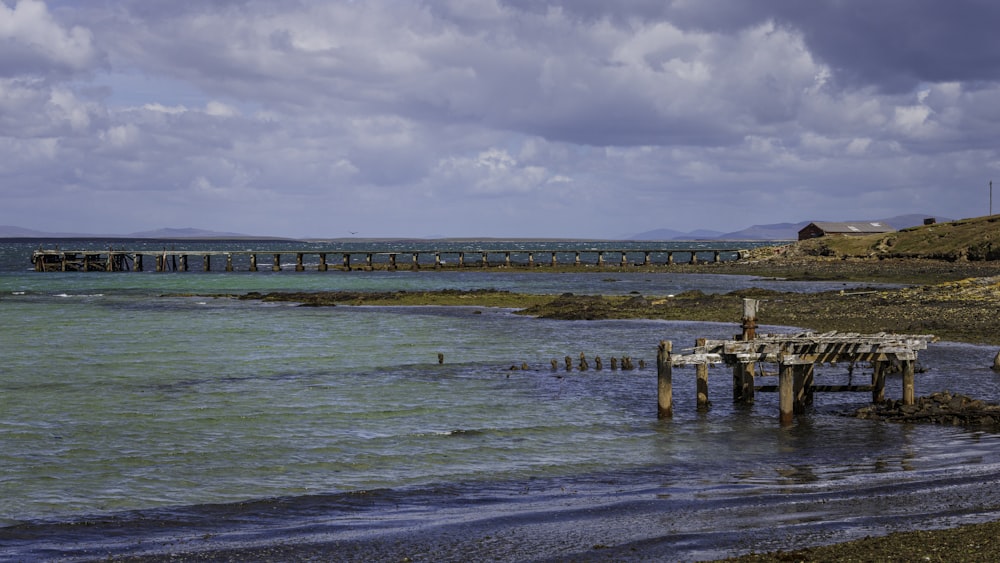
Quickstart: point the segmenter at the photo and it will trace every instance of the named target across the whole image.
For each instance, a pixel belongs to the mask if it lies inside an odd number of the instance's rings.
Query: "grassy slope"
[[[831,256],[901,258],[926,258],[952,260],[1000,260],[1000,215],[993,215],[925,226],[915,227],[893,233],[851,237],[823,237],[798,243],[804,253],[817,255]]]

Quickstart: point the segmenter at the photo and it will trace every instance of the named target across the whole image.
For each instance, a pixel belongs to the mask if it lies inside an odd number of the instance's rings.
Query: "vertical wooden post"
[[[459,252],[459,259],[458,257],[459,264],[459,268],[463,268],[465,264],[464,263],[464,252]]]
[[[389,269],[395,271],[397,268],[396,257],[396,253],[390,253],[389,256]]]
[[[793,370],[793,412],[796,414],[803,414],[805,410],[807,390],[807,379],[811,376],[812,370],[812,365],[800,364],[795,364]]]
[[[488,258],[488,254],[486,251],[482,251],[481,254],[481,266],[486,269],[489,265]]]
[[[628,263],[627,257],[627,253],[626,251],[622,251],[621,260],[620,264],[622,268],[627,267]]]
[[[598,255],[597,266],[601,268],[604,264],[604,252],[599,250]]]
[[[649,251],[644,251],[644,257],[643,266],[649,266],[650,264],[650,260],[651,252]]]
[[[185,272],[189,271],[188,270],[188,257],[185,253],[180,256],[180,271]]]
[[[754,362],[740,364],[734,367],[734,401],[749,404],[754,404],[754,375],[756,366]],[[759,300],[744,298],[742,304],[741,326],[742,330],[740,338],[743,342],[755,339],[757,324],[756,319]]]
[[[227,252],[226,257],[226,262],[225,271],[228,272],[232,272],[233,270],[232,254]]]
[[[415,252],[412,255],[412,270],[419,270],[419,253]]]
[[[441,253],[439,252],[435,252],[435,269],[439,269],[442,267],[441,258]]]
[[[721,251],[717,250],[714,253],[714,262],[718,264],[721,260]]]
[[[281,271],[280,256],[281,255],[277,253],[273,254],[273,260],[272,271],[276,272]]]
[[[304,271],[304,258],[303,253],[296,253],[296,262],[295,271],[299,272]]]
[[[803,389],[804,393],[803,400],[803,406],[813,405],[815,393],[814,388],[814,379],[815,375],[814,372],[815,364],[809,364],[805,366],[803,374]]]
[[[257,272],[258,271],[257,262],[257,256],[254,252],[250,256],[250,264],[249,271],[253,272]]]
[[[710,403],[708,397],[708,365],[706,361],[705,363],[696,364],[696,384],[697,406],[697,411],[704,411],[708,410]],[[699,338],[696,342],[696,346],[705,346],[706,342],[706,338]]]
[[[744,298],[742,301],[742,320],[741,324],[742,332],[742,340],[745,341],[756,339],[757,317],[759,301],[755,299]]]
[[[534,267],[534,260],[533,256],[534,252],[529,252],[528,255],[528,263],[529,267]]]
[[[505,251],[505,266],[509,268],[511,265],[511,255],[510,251]]]
[[[344,253],[342,256],[342,266],[343,270],[347,271],[351,271],[351,258],[349,253]]]
[[[734,402],[741,402],[745,404],[753,404],[755,397],[754,377],[755,363],[751,362],[744,362],[733,367],[734,389]]]
[[[691,255],[690,262],[688,262],[692,265],[694,265],[698,264],[697,252],[692,250]]]
[[[674,263],[674,259],[673,252],[667,252],[667,265],[673,265]]]
[[[556,252],[552,252],[551,255],[551,266],[554,267],[557,265],[557,261]]]
[[[211,256],[210,254],[206,254],[204,255],[203,256],[203,271],[208,272],[211,270]]]
[[[581,263],[580,251],[576,251],[575,254],[575,258],[574,265],[578,267]]]
[[[787,425],[793,423],[794,413],[794,376],[795,366],[792,364],[781,363],[779,366],[779,420],[782,425]]]
[[[134,257],[134,271],[139,271],[139,272],[143,271],[143,254],[136,254]]]
[[[164,270],[165,259],[165,255],[156,255],[156,261],[155,272],[163,272]],[[65,272],[65,265],[64,270]]]
[[[373,268],[373,253],[367,253],[366,256],[366,270],[371,271]]]
[[[658,348],[657,361],[658,385],[658,418],[668,418],[672,417],[672,362],[671,358],[672,344],[670,341],[661,341]]]
[[[911,405],[915,404],[915,391],[914,360],[903,360],[901,363],[902,373],[903,395],[903,405]]]
[[[328,271],[327,257],[326,253],[319,253],[319,262],[318,271]]]

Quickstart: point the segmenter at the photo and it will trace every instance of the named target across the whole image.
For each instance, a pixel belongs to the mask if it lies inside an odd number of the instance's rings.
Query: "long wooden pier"
[[[707,410],[710,404],[708,396],[708,365],[723,364],[733,369],[733,402],[753,404],[755,392],[779,392],[779,419],[782,424],[790,424],[795,414],[801,414],[812,401],[814,392],[871,392],[871,403],[884,402],[886,374],[897,368],[902,375],[902,404],[911,406],[915,400],[915,364],[918,352],[937,339],[932,335],[864,334],[831,332],[819,334],[809,333],[756,336],[756,320],[757,300],[744,299],[743,333],[732,340],[698,339],[694,347],[681,354],[674,354],[672,341],[661,341],[657,357],[658,385],[658,417],[665,418],[672,417],[672,367],[696,366],[696,400],[698,410]],[[871,385],[815,385],[815,366],[842,364],[852,366],[859,363],[868,363],[872,366]],[[756,366],[761,363],[776,364],[779,385],[755,385]]]
[[[76,250],[40,249],[33,252],[31,259],[35,272],[143,272],[148,267],[157,272],[212,271],[213,264],[227,273],[242,269],[253,272],[264,270],[279,271],[289,268],[299,271],[314,268],[319,271],[337,270],[410,269],[456,267],[533,267],[547,264],[553,267],[562,264],[577,266],[586,264],[604,267],[651,266],[659,258],[660,264],[669,265],[676,263],[675,258],[686,258],[686,263],[717,262],[745,258],[749,251],[745,248],[720,246],[712,248],[695,247],[671,249],[540,249],[400,250],[343,250],[339,249],[317,250],[161,250]],[[573,258],[561,263],[558,256]],[[620,257],[608,261],[605,256]],[[294,262],[284,262],[289,256]]]

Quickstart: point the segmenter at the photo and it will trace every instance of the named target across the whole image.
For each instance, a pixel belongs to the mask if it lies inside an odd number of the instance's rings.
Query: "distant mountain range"
[[[762,225],[756,225],[737,231],[726,233],[714,231],[702,230],[687,232],[682,232],[670,229],[658,229],[641,233],[628,237],[629,240],[796,240],[799,231],[810,223],[817,220],[811,220],[794,223],[782,223]],[[882,219],[851,219],[843,222],[877,222],[886,224],[897,230],[922,225],[925,219],[933,215],[915,214],[910,214]],[[937,222],[949,222],[953,219],[936,217]]]
[[[45,232],[13,226],[0,226],[0,238],[121,238],[174,240],[179,239],[217,239],[290,240],[279,237],[259,236],[191,228],[165,228],[122,235]],[[630,240],[796,240],[800,230],[813,221],[805,221],[797,223],[783,223],[751,226],[742,230],[727,233],[702,229],[686,232],[663,228],[636,234],[625,238]],[[932,215],[910,214],[883,219],[861,220],[865,222],[879,222],[887,224],[897,230],[915,226],[922,225],[925,218]],[[938,222],[947,222],[953,219],[936,218]]]

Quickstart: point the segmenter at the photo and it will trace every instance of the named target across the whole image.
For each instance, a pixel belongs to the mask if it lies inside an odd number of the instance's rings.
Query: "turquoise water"
[[[725,369],[712,370],[710,414],[695,413],[693,371],[675,374],[675,419],[655,419],[655,350],[660,339],[674,340],[676,349],[700,337],[725,338],[739,331],[735,323],[689,323],[642,321],[548,321],[485,308],[361,307],[310,308],[207,296],[278,290],[488,288],[550,293],[637,293],[654,296],[694,289],[721,291],[761,285],[805,291],[838,288],[844,284],[800,284],[735,276],[454,272],[34,273],[24,268],[32,245],[7,243],[0,264],[0,358],[0,530],[151,510],[227,506],[264,499],[300,499],[386,489],[420,496],[421,503],[446,508],[457,497],[473,500],[484,490],[522,491],[544,481],[549,490],[588,491],[602,502],[625,491],[673,502],[663,514],[691,513],[691,528],[715,533],[735,523],[767,527],[798,502],[808,501],[818,520],[865,534],[889,520],[905,528],[916,513],[932,519],[939,492],[956,485],[948,480],[963,474],[962,487],[982,486],[1000,475],[996,433],[952,428],[879,425],[838,416],[836,412],[866,403],[864,398],[827,394],[790,430],[776,425],[776,397],[762,396],[752,408],[733,407]],[[1000,381],[988,368],[993,349],[942,342],[920,355],[930,370],[918,377],[918,395],[947,388],[990,400],[1000,399]],[[858,495],[907,483],[921,492],[865,511],[873,520],[856,523]],[[990,491],[949,504],[949,514],[988,514],[1000,504]],[[774,494],[787,495],[767,524],[739,515]],[[562,358],[581,354],[603,357],[606,369],[565,372]],[[631,371],[609,370],[610,358],[626,356],[647,366]],[[40,543],[19,542],[12,558],[31,558]],[[707,538],[680,558],[713,552]],[[443,496],[426,496],[430,487],[464,486]],[[829,367],[824,377],[843,380],[847,371]],[[841,502],[818,502],[816,495],[833,491]],[[389,517],[389,510],[366,514],[373,521]],[[552,506],[579,501],[557,495]],[[516,504],[510,513],[538,509]],[[302,516],[286,507],[289,522]]]

